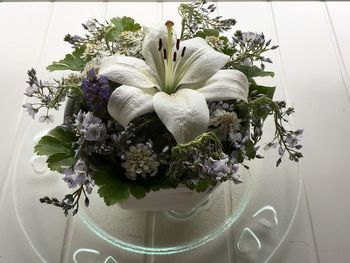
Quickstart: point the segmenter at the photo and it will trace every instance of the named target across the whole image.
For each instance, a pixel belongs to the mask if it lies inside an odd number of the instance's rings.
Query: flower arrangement
[[[152,191],[183,186],[198,192],[204,192],[214,188],[219,183],[229,180],[240,184],[239,165],[249,169],[245,161],[264,157],[258,152],[265,119],[271,115],[275,125],[275,136],[263,149],[278,148],[279,156],[276,165],[280,164],[283,156],[287,154],[292,161],[298,161],[302,156],[299,141],[303,130],[290,130],[285,127],[286,118],[294,112],[293,107],[286,107],[285,101],[273,101],[274,88],[257,84],[253,77],[273,77],[275,73],[265,70],[265,63],[273,62],[262,54],[276,48],[263,34],[235,31],[231,37],[226,37],[237,21],[213,16],[215,5],[202,0],[196,0],[189,4],[180,4],[178,11],[182,19],[180,35],[176,34],[173,29],[174,24],[170,21],[157,28],[142,26],[129,17],[118,17],[102,23],[94,19],[82,24],[87,33],[83,36],[67,34],[64,40],[73,46],[74,51],[46,68],[50,71],[72,71],[69,75],[50,82],[39,80],[34,69],[28,71],[28,86],[25,95],[36,101],[22,105],[33,118],[40,112],[39,122],[53,122],[52,109],[57,110],[66,99],[64,121],[39,140],[35,147],[36,154],[47,156],[47,164],[50,170],[61,173],[64,181],[72,191],[61,200],[45,196],[39,201],[62,208],[66,216],[71,211],[74,216],[79,210],[80,198],[85,198],[85,206],[89,205],[89,195],[95,186],[107,205],[112,205],[133,196],[139,200]]]

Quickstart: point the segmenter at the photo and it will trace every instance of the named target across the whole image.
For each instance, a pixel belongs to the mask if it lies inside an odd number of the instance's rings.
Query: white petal
[[[148,88],[159,87],[158,78],[151,68],[147,65],[145,61],[137,58],[118,55],[114,55],[103,59],[99,70],[99,74],[106,76],[108,79],[121,84],[141,88]]]
[[[205,82],[200,85],[203,85],[199,88],[195,90],[200,93],[203,94],[207,101],[211,101],[215,100],[216,101],[222,100],[239,99],[245,101],[247,101],[248,94],[249,90],[249,86],[248,81],[246,77],[242,72],[235,70],[220,70],[213,76]],[[195,86],[191,87],[195,89]]]
[[[164,92],[159,92],[154,95],[153,102],[154,109],[160,119],[166,127],[173,135],[177,143],[185,143],[194,139],[199,135],[205,132],[207,129],[209,121],[209,111],[204,96],[193,90],[187,89],[182,89],[170,95]]]
[[[153,105],[152,101],[153,95],[158,91],[155,89],[142,89],[129,86],[123,85],[115,89],[110,98],[107,107],[109,114],[122,125],[125,127],[135,118],[140,116],[146,113],[153,111]]]
[[[176,85],[196,83],[206,80],[212,76],[226,64],[230,57],[211,48],[204,39],[198,37],[191,39],[187,40],[180,43],[180,48],[177,55],[178,59],[175,70],[175,81]],[[184,47],[186,47],[185,52],[183,57],[181,57],[181,52]]]
[[[164,83],[165,73],[165,65],[163,55],[163,49],[167,47],[167,28],[163,25],[157,28],[144,27],[145,35],[143,42],[142,53],[147,63],[159,76],[160,80]],[[163,40],[162,41],[162,46],[159,51],[159,39]]]

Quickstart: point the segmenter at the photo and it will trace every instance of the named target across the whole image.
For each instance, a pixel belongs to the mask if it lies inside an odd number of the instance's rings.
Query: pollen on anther
[[[167,58],[167,53],[166,49],[163,49],[163,53],[165,61]]]
[[[160,37],[159,42],[159,46],[158,50],[159,52],[162,48],[162,40]]]
[[[177,39],[176,44],[176,49],[179,50],[180,46],[180,39]]]
[[[174,51],[173,58],[173,62],[176,62],[177,53],[175,52]]]
[[[186,48],[185,46],[182,50],[181,55],[181,57],[183,57],[185,53],[186,49]]]

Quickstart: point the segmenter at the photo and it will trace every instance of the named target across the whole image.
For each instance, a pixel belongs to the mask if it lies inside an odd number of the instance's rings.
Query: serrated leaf
[[[107,41],[113,41],[121,32],[128,31],[134,32],[140,29],[141,29],[141,25],[137,23],[135,23],[135,20],[129,17],[123,16],[122,18],[118,17],[114,18],[111,19],[111,25],[112,25],[107,31],[105,37]]]
[[[74,134],[62,126],[58,126],[53,129],[49,131],[47,135],[42,137],[35,146],[34,150],[37,155],[44,155],[48,156],[47,163],[49,168],[54,171],[63,172],[64,168],[71,166],[76,162],[75,153],[73,148],[73,144],[77,139]]]
[[[134,19],[130,17],[124,16],[122,18],[118,17],[114,18],[111,19],[112,24],[117,28],[119,32],[127,31],[131,31],[134,32],[140,29],[141,29],[140,23],[139,25],[137,22],[136,24]]]
[[[75,156],[71,156],[64,153],[57,153],[49,156],[47,160],[47,163],[50,170],[60,172],[60,173],[64,172],[64,169],[69,167],[73,165],[76,161],[74,157]]]
[[[259,77],[265,77],[267,76],[274,77],[274,72],[269,71],[265,71],[256,66],[251,66],[237,65],[232,66],[237,70],[241,71],[243,73],[248,77],[246,78]]]
[[[62,153],[67,154],[71,151],[70,150],[65,143],[63,143],[59,140],[51,136],[43,136],[38,143],[34,148],[35,153],[38,155],[46,155],[48,156],[53,154]]]
[[[64,59],[60,60],[61,61],[53,62],[51,65],[47,66],[47,70],[52,71],[62,70],[83,71],[87,61],[83,56],[86,46],[82,46],[74,50],[72,54],[67,54]]]
[[[207,190],[210,185],[211,184],[207,181],[200,181],[196,186],[196,188],[195,188],[197,192],[203,192]]]
[[[150,192],[145,187],[141,185],[131,184],[130,183],[129,188],[130,192],[132,196],[133,196],[137,199],[141,199],[145,197],[147,192]]]
[[[53,137],[54,137],[60,141],[69,143],[74,141],[76,140],[76,136],[71,132],[64,127],[62,126],[58,126],[48,132],[48,136],[49,135]]]
[[[253,142],[250,140],[248,140],[245,144],[245,152],[246,156],[250,159],[254,159],[256,154],[256,151],[255,151]]]
[[[99,195],[103,198],[107,206],[109,206],[121,201],[129,199],[129,187],[127,183],[121,181],[116,174],[116,170],[111,167],[104,167],[99,170],[94,172],[94,178],[93,176],[95,182],[99,187],[98,191]]]

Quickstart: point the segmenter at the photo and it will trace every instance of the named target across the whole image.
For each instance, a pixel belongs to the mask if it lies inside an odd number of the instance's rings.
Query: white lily
[[[125,127],[135,118],[154,110],[159,118],[173,135],[177,143],[184,143],[192,140],[207,130],[209,122],[209,110],[206,101],[214,101],[236,99],[247,100],[248,90],[248,81],[244,74],[235,70],[219,70],[229,61],[229,56],[216,51],[208,45],[203,38],[195,38],[183,41],[174,40],[172,31],[173,23],[169,20],[164,28],[156,29],[146,28],[142,51],[145,60],[124,56],[116,55],[105,58],[102,62],[99,73],[122,85],[113,92],[108,104],[108,111],[110,115]]]

